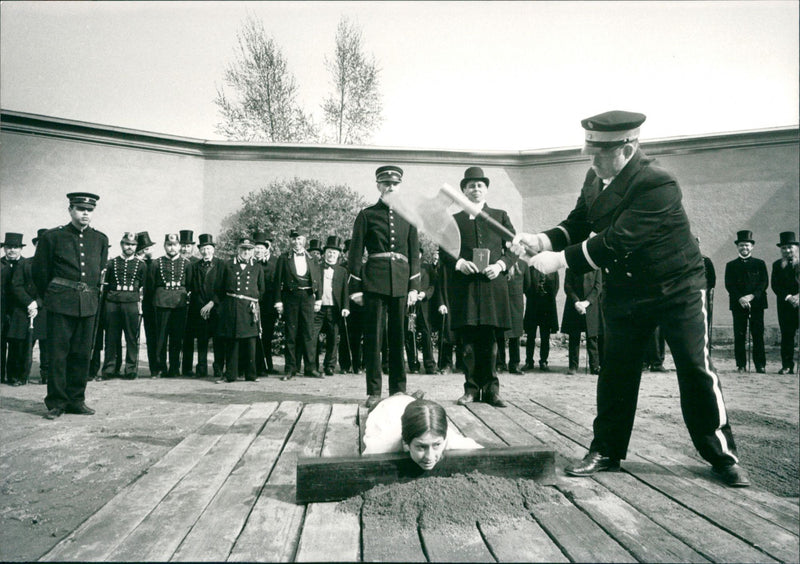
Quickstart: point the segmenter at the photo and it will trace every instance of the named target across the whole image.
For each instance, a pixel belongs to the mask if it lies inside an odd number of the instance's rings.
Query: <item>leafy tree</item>
[[[224,83],[236,93],[232,98],[221,87],[217,87],[216,103],[222,115],[222,122],[217,124],[216,131],[227,138],[244,141],[292,142],[316,141],[318,135],[311,116],[304,113],[297,101],[298,88],[293,75],[288,71],[286,59],[272,38],[267,35],[260,21],[250,15],[237,35],[238,45],[235,61],[225,69]]]
[[[333,130],[333,140],[340,144],[360,144],[366,142],[382,121],[382,104],[380,94],[378,90],[380,69],[372,56],[368,57],[363,53],[362,34],[358,26],[347,19],[342,17],[337,29],[334,59],[325,59],[326,68],[330,71],[333,91],[325,100],[322,107],[325,121]]]

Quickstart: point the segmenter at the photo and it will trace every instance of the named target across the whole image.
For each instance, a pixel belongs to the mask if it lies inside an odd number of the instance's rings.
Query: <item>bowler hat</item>
[[[338,236],[334,235],[327,236],[327,239],[324,247],[324,251],[330,248],[335,249],[341,251],[342,249],[342,238]]]
[[[292,228],[289,235],[290,238],[295,238],[301,236],[302,234],[299,228]]]
[[[69,200],[70,205],[81,205],[93,209],[96,207],[97,201],[100,197],[98,195],[86,192],[73,192],[66,195]]]
[[[800,242],[798,242],[794,232],[789,231],[779,233],[780,241],[777,245],[779,247],[786,245],[800,245]]]
[[[375,173],[377,182],[393,182],[398,183],[402,182],[403,171],[400,167],[393,165],[385,165],[376,169]]]
[[[489,184],[489,179],[485,175],[482,168],[475,166],[465,169],[464,177],[461,181],[460,186],[462,190],[463,190],[468,182],[473,181],[481,181],[485,183],[488,188]]]
[[[748,230],[742,230],[737,232],[737,238],[734,244],[738,244],[741,242],[750,242],[751,244],[755,244],[755,242],[752,235],[752,231]]]
[[[120,241],[120,244],[129,244],[138,245],[136,233],[132,232],[124,232]]]
[[[319,239],[311,239],[309,242],[308,250],[311,251],[317,251],[322,252],[323,250],[321,246],[321,243]]]
[[[44,233],[48,231],[48,229],[46,228],[41,228],[37,230],[37,236],[32,239],[32,243],[35,245],[37,244],[39,239],[43,236]]]
[[[269,231],[262,231],[258,230],[253,233],[253,239],[255,244],[265,244],[270,243],[273,239],[273,234]]]
[[[212,235],[210,234],[200,234],[199,237],[198,247],[202,247],[208,245],[215,246]]]
[[[137,252],[154,245],[154,242],[150,238],[148,231],[137,232]]]
[[[19,233],[7,232],[5,235],[5,239],[0,245],[0,246],[7,247],[17,248],[27,246],[22,243],[23,238],[23,234]]]
[[[193,231],[189,230],[182,230],[178,233],[180,233],[180,244],[183,245],[190,244],[194,244],[193,237]]]

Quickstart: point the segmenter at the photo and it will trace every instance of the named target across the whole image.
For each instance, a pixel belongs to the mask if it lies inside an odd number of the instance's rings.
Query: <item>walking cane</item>
[[[33,331],[34,323],[34,317],[30,317],[29,325],[27,330],[26,349],[26,354],[23,367],[22,375],[24,379],[23,381],[27,384],[32,366]]]
[[[443,358],[445,337],[446,319],[447,313],[443,313],[441,317],[442,317],[442,324],[441,329],[439,335],[439,353],[438,364],[440,369],[443,370],[442,362]]]
[[[133,373],[134,378],[138,377],[138,373],[140,352],[140,344],[141,328],[143,317],[143,312],[142,303],[140,299],[139,304],[139,312],[137,325],[136,338],[136,356]]]
[[[349,329],[347,321],[347,317],[342,317],[344,328],[345,340],[350,361],[350,368],[354,373],[356,368],[349,337]]]
[[[747,329],[748,333],[747,338],[748,336],[747,351],[747,372],[750,373],[750,368],[751,346],[751,312],[749,306],[747,309]]]

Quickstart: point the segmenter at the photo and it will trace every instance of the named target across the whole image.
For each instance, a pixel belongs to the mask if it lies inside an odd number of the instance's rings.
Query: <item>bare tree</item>
[[[363,51],[361,28],[346,18],[341,18],[337,30],[334,60],[325,59],[326,68],[330,71],[333,91],[325,100],[322,107],[325,121],[333,130],[333,140],[341,144],[357,144],[365,142],[382,122],[382,102],[378,89],[380,71],[373,56],[367,57]]]
[[[236,93],[232,97],[227,95],[221,87],[217,87],[217,95],[215,102],[219,108],[223,118],[216,128],[217,132],[229,139],[245,141],[298,142],[317,140],[317,132],[311,116],[304,113],[297,102],[297,84],[278,45],[266,33],[261,22],[250,15],[237,35],[238,47],[235,60],[225,70],[224,83]]]

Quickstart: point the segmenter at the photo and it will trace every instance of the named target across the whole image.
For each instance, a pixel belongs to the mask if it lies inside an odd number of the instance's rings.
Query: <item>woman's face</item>
[[[431,470],[441,459],[445,450],[446,442],[446,438],[429,431],[411,440],[410,444],[404,444],[404,450],[408,451],[412,460],[425,470]]]

